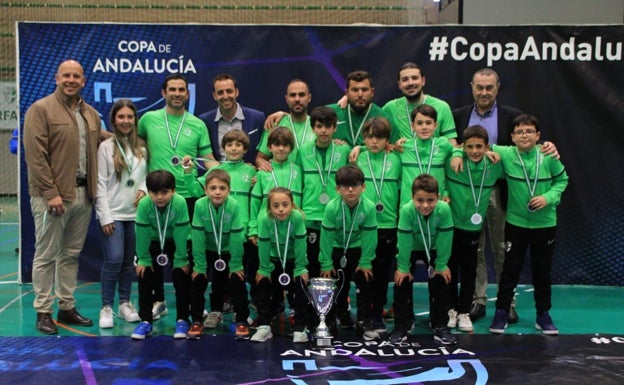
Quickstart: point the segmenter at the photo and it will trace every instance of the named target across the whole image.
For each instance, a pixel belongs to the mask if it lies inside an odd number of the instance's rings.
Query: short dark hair
[[[224,183],[229,187],[230,187],[231,183],[231,178],[228,172],[224,170],[220,169],[212,169],[206,174],[205,181],[205,185],[207,186],[210,181],[214,179],[216,179]]]
[[[218,74],[213,80],[213,87],[214,89],[214,85],[217,81],[232,80],[234,84],[235,89],[237,89],[238,88],[236,80],[232,75],[224,73],[220,74]]]
[[[361,169],[357,166],[352,164],[347,165],[343,166],[337,171],[335,178],[337,187],[341,185],[348,186],[353,186],[359,184],[364,184],[364,175]]]
[[[168,190],[175,190],[176,184],[174,175],[170,172],[166,170],[156,170],[149,173],[146,177],[146,186],[149,192],[162,192]]]
[[[188,90],[188,82],[186,78],[186,77],[181,74],[171,74],[166,77],[162,84],[162,91],[166,91],[168,84],[169,81],[174,80],[183,80],[185,84],[185,86]]]
[[[413,122],[417,114],[419,113],[425,116],[427,116],[431,118],[436,122],[437,122],[437,112],[435,108],[429,105],[423,104],[421,104],[421,105],[415,108],[410,115],[412,123]]]
[[[304,84],[305,84],[306,87],[309,94],[311,92],[309,84],[305,81],[299,78],[295,78],[295,79],[290,80],[287,86],[287,87],[294,83],[300,82]]]
[[[421,77],[424,77],[424,74],[422,68],[418,65],[412,62],[407,62],[402,65],[397,74],[397,77],[399,81],[401,76],[400,74],[401,72],[402,71],[406,69],[418,69],[420,72]]]
[[[350,81],[359,82],[366,81],[364,80],[369,80],[369,83],[372,88],[373,86],[373,81],[372,77],[369,72],[361,70],[357,70],[359,71],[354,71],[348,74],[346,78],[346,87],[348,90],[350,82]]]
[[[291,149],[294,149],[295,143],[294,136],[290,129],[286,127],[281,126],[273,129],[270,133],[267,140],[267,146],[276,145],[289,145]]]
[[[391,128],[390,124],[386,118],[382,117],[374,117],[367,120],[364,124],[362,128],[362,137],[372,137],[385,139],[389,139],[391,132]]]
[[[226,144],[237,141],[241,143],[246,151],[250,145],[250,140],[247,134],[243,131],[239,129],[234,129],[225,133],[222,139],[221,148],[225,149]]]
[[[330,108],[325,106],[314,107],[310,113],[310,123],[313,128],[317,121],[325,126],[336,126],[338,118],[336,112]]]
[[[419,191],[424,191],[427,193],[432,193],[439,194],[439,185],[436,179],[432,176],[428,174],[422,174],[415,178],[412,184],[412,197]]]
[[[522,114],[518,116],[512,121],[512,127],[514,128],[522,124],[529,125],[533,125],[538,133],[540,131],[538,118],[534,116],[529,114]],[[512,128],[512,132],[513,134],[513,130]]]
[[[468,139],[473,138],[478,138],[483,139],[486,145],[489,143],[489,136],[487,130],[483,126],[479,125],[474,125],[465,129],[462,134],[462,142],[465,143]]]

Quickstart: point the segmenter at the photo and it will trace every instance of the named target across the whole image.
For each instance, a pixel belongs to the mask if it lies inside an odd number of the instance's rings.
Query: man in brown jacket
[[[36,328],[44,334],[57,334],[58,330],[52,318],[54,295],[58,298],[57,322],[82,326],[92,326],[92,321],[78,313],[75,306],[74,292],[77,286],[78,258],[84,243],[91,216],[92,206],[97,184],[97,150],[101,133],[101,120],[96,110],[85,102],[79,93],[85,85],[84,69],[77,61],[67,60],[59,65],[55,78],[57,87],[55,92],[35,102],[26,112],[24,124],[24,146],[27,165],[31,208],[35,225],[35,249],[32,278],[35,295],[34,308],[37,313]]]

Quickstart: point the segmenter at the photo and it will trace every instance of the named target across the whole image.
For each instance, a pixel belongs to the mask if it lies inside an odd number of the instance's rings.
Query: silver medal
[[[481,224],[483,220],[482,216],[478,213],[476,213],[472,215],[470,219],[472,224],[477,225]]]
[[[157,264],[161,266],[166,266],[168,263],[168,256],[164,253],[157,255],[156,260]]]
[[[321,193],[319,196],[319,202],[324,205],[328,203],[330,199],[329,200],[329,195],[326,193]]]
[[[378,213],[382,213],[385,209],[385,207],[383,203],[379,202],[380,203],[377,203],[375,207],[377,212]]]
[[[343,268],[344,269],[347,265],[347,257],[343,255],[340,259],[339,263],[341,268]]]
[[[283,286],[287,286],[290,284],[291,280],[290,276],[286,273],[283,273],[279,275],[278,279],[279,283]]]
[[[171,158],[171,164],[174,166],[178,166],[181,162],[181,160],[179,156],[175,155],[174,154]]]
[[[535,212],[536,210],[536,209],[532,207],[530,203],[528,204],[527,205],[527,210],[530,212]]]
[[[219,258],[214,262],[214,266],[215,270],[219,271],[223,271],[226,269],[227,265],[225,261],[223,259]]]

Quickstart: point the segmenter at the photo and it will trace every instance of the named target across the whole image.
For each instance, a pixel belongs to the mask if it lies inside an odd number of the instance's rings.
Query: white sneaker
[[[448,312],[449,319],[447,325],[448,328],[453,328],[457,327],[457,313],[454,309],[450,309]]]
[[[165,301],[157,301],[153,303],[152,314],[153,321],[158,319],[162,316],[164,316],[168,314],[168,310]]]
[[[101,309],[99,319],[99,327],[102,328],[113,328],[114,326],[114,322],[113,311],[111,307],[109,306],[105,306]]]
[[[128,322],[137,322],[141,321],[140,317],[135,307],[129,302],[124,302],[119,305],[118,312],[118,317],[123,319]]]
[[[204,322],[204,326],[209,329],[213,329],[218,327],[221,323],[223,319],[222,313],[217,311],[216,311],[208,313],[208,314],[205,318]]]
[[[268,325],[262,325],[257,328],[257,329],[256,333],[251,337],[251,341],[256,342],[264,342],[273,337],[273,335],[271,331],[271,327]]]
[[[307,333],[304,331],[295,331],[293,334],[293,342],[296,343],[306,343],[309,341]]]
[[[458,315],[458,320],[457,324],[460,331],[469,332],[473,331],[473,325],[471,321],[469,313],[463,313]]]

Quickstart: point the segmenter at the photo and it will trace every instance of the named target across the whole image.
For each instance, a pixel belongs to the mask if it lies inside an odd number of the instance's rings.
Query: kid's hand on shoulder
[[[553,158],[557,160],[561,159],[560,158],[560,155],[555,144],[549,141],[545,141],[543,145],[541,146],[541,150],[544,155],[549,155]]]
[[[492,151],[488,151],[487,150],[486,155],[490,161],[494,164],[498,163],[500,160],[500,154],[497,153]]]

